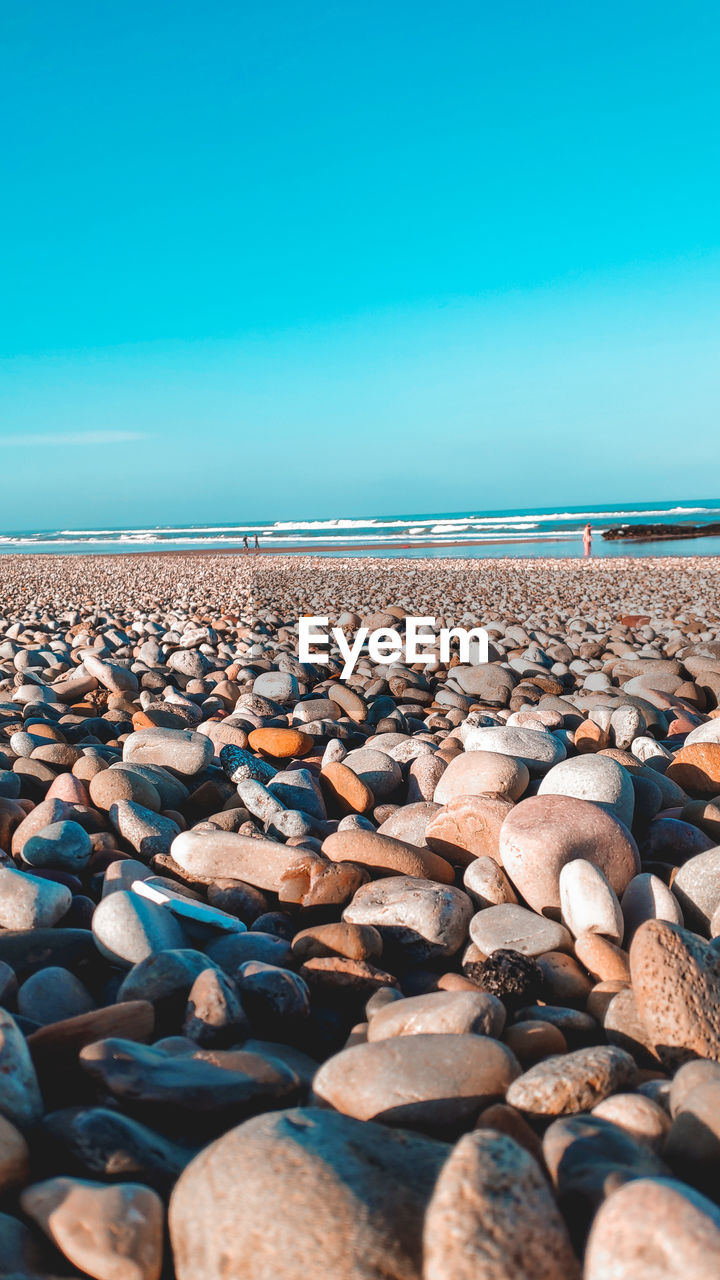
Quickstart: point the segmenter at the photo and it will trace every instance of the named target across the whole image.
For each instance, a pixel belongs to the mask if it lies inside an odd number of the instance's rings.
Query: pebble
[[[679,923],[685,922],[687,927],[707,937],[711,935],[711,921],[720,904],[720,847],[716,847],[688,859],[679,869],[672,882],[672,893],[679,905],[682,915]]]
[[[436,803],[445,805],[467,796],[492,794],[506,797],[514,801],[520,798],[527,789],[530,776],[527,766],[520,760],[511,755],[492,750],[473,749],[456,756],[443,771],[435,788],[433,798]]]
[[[637,1067],[630,1054],[613,1046],[594,1046],[542,1061],[515,1080],[507,1090],[507,1102],[522,1112],[535,1116],[571,1115],[588,1110],[605,1098],[633,1086],[637,1077]]]
[[[720,955],[695,934],[676,925],[658,919],[642,923],[635,934],[630,950],[631,977],[639,1017],[662,1060],[670,1065],[678,1065],[692,1056],[720,1059]]]
[[[116,965],[127,969],[152,955],[165,950],[183,948],[186,942],[182,928],[172,913],[164,907],[141,898],[134,893],[122,890],[112,894],[102,900],[95,909],[92,920],[92,931],[96,946],[102,955]]]
[[[491,1037],[478,1035],[419,1034],[397,1036],[348,1048],[330,1058],[319,1068],[313,1083],[314,1094],[321,1102],[357,1119],[381,1121],[388,1124],[444,1131],[455,1126],[471,1124],[485,1104],[504,1097],[510,1083],[520,1074],[518,1062],[506,1047]]]
[[[440,1034],[466,1034],[487,1035],[499,1040],[504,1028],[506,1016],[504,1005],[496,997],[479,991],[440,991],[404,999],[389,1004],[372,1018],[368,1034],[368,1041],[382,1040],[399,1035]]]
[[[566,750],[560,738],[544,730],[525,729],[517,727],[491,726],[472,729],[465,740],[465,748],[466,752],[481,751],[497,752],[510,756],[524,764],[533,778],[546,774],[555,765],[565,758]]]
[[[21,1204],[24,1212],[42,1228],[52,1242],[73,1265],[99,1280],[160,1280],[163,1257],[164,1208],[160,1197],[148,1187],[135,1183],[124,1183],[114,1186],[68,1177],[56,1177],[29,1187],[22,1193]]]
[[[375,926],[385,945],[400,947],[408,960],[423,961],[431,958],[455,955],[465,940],[474,908],[468,895],[453,886],[444,886],[413,877],[393,876],[360,887],[343,913],[343,920],[354,924]]]
[[[533,910],[541,914],[560,913],[560,873],[565,864],[581,857],[600,869],[617,895],[621,895],[631,880],[640,870],[640,860],[636,844],[627,829],[608,813],[586,800],[562,796],[536,796],[520,801],[504,820],[500,838],[500,853],[503,866],[517,891]]]
[[[430,848],[455,865],[471,865],[474,860],[481,857],[489,857],[499,862],[500,832],[504,821],[513,806],[512,801],[500,795],[474,795],[458,797],[432,814],[425,828],[425,839]]]
[[[327,1109],[309,1108],[265,1114],[244,1123],[201,1152],[182,1174],[173,1193],[168,1217],[177,1280],[226,1280],[231,1274],[253,1280],[281,1273],[283,1280],[306,1280],[310,1277],[351,1277],[355,1280],[374,1280],[381,1275],[421,1279],[423,1217],[440,1169],[449,1153],[447,1145],[424,1136],[360,1121]]]
[[[509,948],[527,956],[538,956],[548,951],[559,950],[572,950],[572,940],[566,928],[555,921],[537,915],[519,905],[503,904],[484,909],[474,915],[470,923],[470,936],[482,953],[488,957],[497,950]]]
[[[51,867],[74,871],[83,869],[89,861],[92,851],[91,840],[84,828],[71,819],[52,823],[23,842],[21,855],[23,862],[32,867],[39,868]]]
[[[2,1081],[0,1092],[0,1113],[23,1130],[37,1121],[43,1113],[43,1104],[35,1071],[25,1039],[12,1015],[0,1007],[0,1077]]]
[[[708,1280],[708,1263],[720,1254],[720,1209],[714,1203],[682,1183],[668,1179],[640,1178],[619,1188],[600,1209],[594,1222],[587,1247],[584,1280],[636,1280],[640,1276],[656,1280]]]
[[[566,795],[590,801],[602,808],[630,828],[633,820],[634,802],[634,791],[630,775],[624,767],[608,757],[596,754],[585,754],[565,760],[553,767],[543,778],[538,789],[538,795]]]
[[[580,1269],[564,1224],[539,1165],[515,1140],[500,1133],[479,1129],[460,1138],[442,1169],[426,1212],[423,1236],[424,1254],[423,1280],[519,1280],[579,1280]]]
[[[144,728],[129,734],[123,746],[122,761],[143,765],[153,765],[170,768],[187,777],[198,774],[212,761],[213,747],[209,738],[192,730],[160,728]]]
[[[24,872],[20,872],[5,864],[0,864],[0,928],[11,930],[31,930],[53,926],[67,914],[72,902],[72,891],[65,885]]]
[[[576,938],[583,933],[598,933],[617,943],[622,943],[625,927],[621,908],[614,890],[598,867],[584,859],[579,858],[565,864],[560,871],[559,883],[562,919],[565,925]]]

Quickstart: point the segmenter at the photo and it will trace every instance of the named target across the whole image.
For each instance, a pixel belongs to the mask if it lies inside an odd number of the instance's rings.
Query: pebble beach
[[[0,1277],[91,1277],[107,1280],[703,1280],[717,1273],[720,1241],[720,559],[696,556],[592,559],[314,557],[208,553],[2,556],[0,574]],[[408,616],[432,616],[441,627],[486,627],[489,661],[442,660],[431,643],[424,662],[377,664],[364,652],[346,681],[336,646],[327,663],[298,661],[298,618],[323,614],[350,637],[362,626],[403,631]]]

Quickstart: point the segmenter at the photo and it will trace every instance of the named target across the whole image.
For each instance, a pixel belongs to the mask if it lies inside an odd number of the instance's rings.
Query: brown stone
[[[458,797],[452,800],[432,817],[425,830],[425,837],[429,847],[455,865],[466,866],[478,857],[488,856],[500,863],[499,844],[501,826],[514,805],[508,797],[471,795]]]
[[[662,1061],[672,1066],[696,1057],[720,1060],[720,954],[696,935],[678,926],[659,920],[649,920],[638,928],[630,948],[630,963],[633,989],[639,1016]]]
[[[21,1198],[22,1208],[44,1231],[70,1262],[98,1280],[159,1280],[162,1270],[164,1210],[160,1196],[145,1185],[127,1182],[113,1186],[67,1177],[57,1177],[27,1188]]]
[[[445,859],[428,849],[422,849],[374,832],[362,830],[336,831],[325,839],[322,846],[322,853],[333,862],[349,861],[368,868],[373,873],[382,875],[419,877],[447,884],[455,882],[453,868]]]
[[[696,742],[680,749],[666,771],[666,776],[688,792],[698,796],[710,798],[716,797],[720,791],[720,743],[704,742]]]
[[[630,983],[629,959],[626,952],[601,935],[585,931],[575,939],[575,951],[577,959],[598,982],[615,980]]]
[[[275,728],[270,727],[256,729],[249,733],[248,740],[251,749],[274,759],[291,759],[305,756],[313,748],[314,740],[311,736],[295,728]]]
[[[364,782],[349,768],[341,762],[335,761],[325,765],[320,774],[320,786],[329,809],[342,815],[353,813],[365,814],[374,807],[374,796],[369,786]]]

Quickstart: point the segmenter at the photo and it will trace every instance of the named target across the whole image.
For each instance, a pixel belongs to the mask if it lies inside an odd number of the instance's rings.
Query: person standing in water
[[[247,551],[249,550],[249,547],[247,535],[243,535],[243,542],[244,550]]]
[[[591,525],[588,521],[584,528],[583,535],[584,557],[591,557],[592,545],[592,532]]]
[[[254,549],[257,550],[259,549],[259,544],[257,531],[254,536]]]

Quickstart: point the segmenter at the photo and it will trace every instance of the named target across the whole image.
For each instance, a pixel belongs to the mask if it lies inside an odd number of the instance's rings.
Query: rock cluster
[[[715,562],[384,562],[153,556],[122,559],[8,559],[0,619],[0,1271],[33,1279],[82,1273],[103,1280],[207,1280],[326,1277],[342,1280],[695,1280],[715,1273],[720,1242],[720,623]],[[352,634],[359,626],[402,628],[407,615],[436,616],[436,626],[487,626],[490,662],[442,661],[438,650],[416,665],[374,663],[364,654],[347,682],[337,649],[326,663],[297,660],[298,616],[321,613]]]

